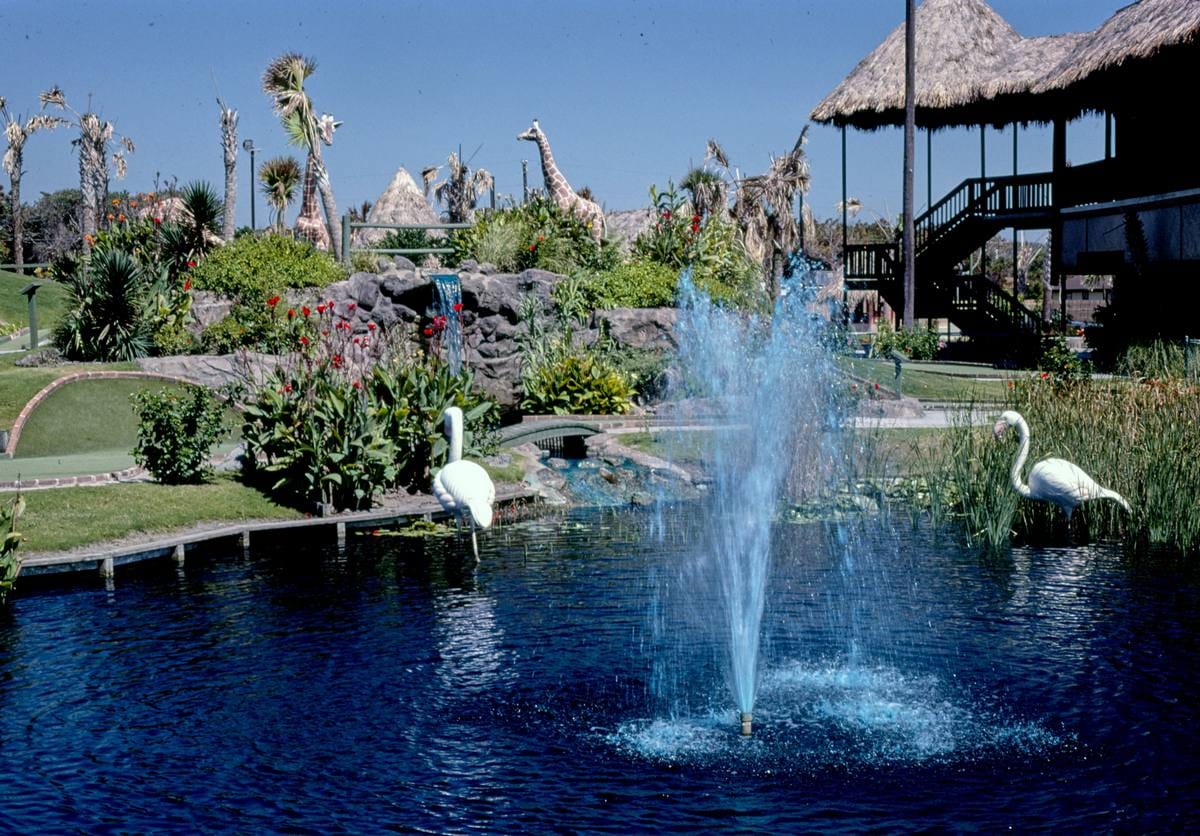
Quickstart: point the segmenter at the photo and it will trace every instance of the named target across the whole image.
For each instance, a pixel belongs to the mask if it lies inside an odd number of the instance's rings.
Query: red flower
[[[326,301],[326,306],[331,312],[334,307],[334,300],[330,299]]]
[[[287,383],[283,388],[283,389],[285,393],[289,393],[292,391],[292,387],[290,383]]]
[[[377,326],[374,322],[368,322],[367,327],[369,331],[373,331],[375,330]]]
[[[879,389],[879,384],[876,382],[874,385],[874,389],[877,390]]]
[[[354,382],[353,380],[352,387],[355,389],[360,389],[361,387],[361,383],[359,380],[355,380]]]
[[[323,314],[326,310],[326,306],[322,303],[317,305],[317,310],[319,314]]]
[[[1041,379],[1047,379],[1049,376],[1049,372],[1043,371],[1040,376]]]
[[[427,327],[423,330],[423,334],[428,337],[433,335],[433,328]]]
[[[159,225],[162,223],[162,219],[159,217],[154,217],[153,220],[154,224]]]
[[[304,317],[309,317],[311,313],[310,309],[306,306],[302,306],[301,312]]]
[[[190,291],[192,286],[190,278],[184,280],[185,282],[183,288],[184,292]]]
[[[463,309],[463,304],[460,302],[458,302],[453,305],[453,311],[457,313],[461,313]]]
[[[322,336],[327,337],[329,336],[330,331],[326,329],[321,331],[322,335]]]
[[[304,347],[308,346],[310,341],[308,337],[302,335],[299,339],[300,344]]]
[[[536,249],[536,245],[534,244],[530,244],[528,248],[530,252],[534,252]]]
[[[287,319],[291,319],[295,317],[296,313],[294,309],[289,308],[287,312]]]
[[[694,214],[692,217],[692,221],[694,224],[698,224],[701,220],[701,216],[698,214]]]
[[[358,337],[354,337],[352,341],[354,345],[359,345],[360,343],[360,338]]]
[[[190,268],[194,268],[197,266],[197,262],[194,260],[188,260],[186,265]]]
[[[670,211],[668,210],[664,210],[661,216],[665,219],[670,219],[672,215]]]
[[[282,298],[278,295],[272,297],[268,300],[266,304],[270,307],[275,307]]]
[[[333,354],[331,360],[334,368],[341,368],[343,364],[343,357],[339,354]]]
[[[351,311],[355,310],[356,306],[355,302],[352,301],[347,303],[347,311]]]
[[[539,235],[537,239],[538,242],[542,242],[545,240],[544,236]]]

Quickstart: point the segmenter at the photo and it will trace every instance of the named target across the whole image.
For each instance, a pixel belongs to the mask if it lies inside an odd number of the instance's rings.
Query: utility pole
[[[904,291],[903,327],[908,330],[914,326],[915,318],[915,253],[913,197],[914,181],[915,104],[915,0],[906,0],[905,53],[905,106],[903,180],[903,228],[902,233],[904,273],[903,279]]]

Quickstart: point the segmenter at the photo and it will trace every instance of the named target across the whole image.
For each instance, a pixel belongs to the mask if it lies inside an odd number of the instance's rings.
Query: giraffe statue
[[[539,150],[545,188],[552,201],[563,211],[574,215],[589,226],[594,240],[599,246],[604,229],[604,211],[594,202],[581,197],[573,190],[555,163],[548,140],[535,117],[530,128],[517,135],[517,139],[536,142]]]

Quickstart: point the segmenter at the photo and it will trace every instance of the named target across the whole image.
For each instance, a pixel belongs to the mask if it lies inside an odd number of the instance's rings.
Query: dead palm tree
[[[294,158],[288,156],[269,159],[263,164],[259,171],[259,176],[267,202],[272,207],[274,214],[273,225],[278,233],[282,234],[285,229],[285,217],[287,208],[294,199],[296,188],[300,181],[301,175],[299,164]]]
[[[457,153],[451,152],[448,158],[448,177],[433,188],[435,199],[446,207],[447,220],[451,223],[469,223],[473,221],[475,203],[479,195],[493,186],[494,178],[489,172],[481,168],[472,171],[466,163],[460,159]]]
[[[222,237],[226,242],[232,241],[235,233],[236,225],[235,209],[236,199],[236,165],[238,149],[237,136],[238,113],[219,98],[217,100],[220,110],[220,124],[222,139],[224,170],[224,201]]]
[[[39,130],[51,130],[69,123],[60,117],[40,113],[26,118],[8,113],[5,98],[0,97],[0,118],[4,120],[5,135],[7,142],[7,148],[3,158],[3,167],[10,177],[11,187],[11,207],[14,262],[18,273],[22,271],[23,261],[23,218],[20,200],[20,188],[23,171],[23,148],[29,136]]]
[[[801,227],[793,209],[796,196],[808,190],[810,183],[809,167],[804,149],[807,139],[807,125],[803,130],[790,152],[772,160],[768,170],[762,174],[736,179],[737,190],[732,215],[742,231],[747,252],[763,265],[773,294],[778,292],[778,281],[784,272],[789,254],[796,248],[801,236]],[[720,158],[728,168],[722,152]]]
[[[64,121],[79,130],[79,136],[71,142],[78,147],[80,159],[81,225],[85,249],[90,246],[88,242],[96,234],[101,202],[107,199],[108,187],[108,152],[115,133],[113,125],[90,110],[81,114],[67,104],[64,93],[57,86],[39,95],[42,106],[53,105],[71,114],[73,119]],[[125,154],[134,152],[134,143],[127,137],[122,136],[118,141],[118,147],[112,154],[112,160],[119,179],[124,177],[127,169]]]
[[[324,208],[327,235],[335,257],[342,258],[341,243],[337,228],[338,219],[337,209],[328,173],[321,156],[321,145],[332,145],[333,133],[341,123],[327,113],[317,116],[313,104],[304,87],[304,82],[316,69],[315,61],[295,53],[285,53],[269,64],[262,78],[263,91],[272,97],[274,111],[280,118],[292,142],[306,149],[308,156],[306,167],[306,199],[310,172],[312,181],[320,194]]]

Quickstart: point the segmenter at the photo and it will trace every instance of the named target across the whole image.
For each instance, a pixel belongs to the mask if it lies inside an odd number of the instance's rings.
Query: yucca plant
[[[224,211],[223,203],[212,186],[204,181],[193,181],[186,186],[181,194],[183,213],[181,225],[185,231],[190,249],[196,256],[202,256],[213,247],[213,237],[220,234]]]
[[[147,299],[150,283],[143,267],[128,253],[118,248],[98,252],[68,279],[75,303],[62,319],[54,334],[55,345],[68,357],[81,360],[126,361],[146,356],[152,347],[151,318],[147,309]]]

